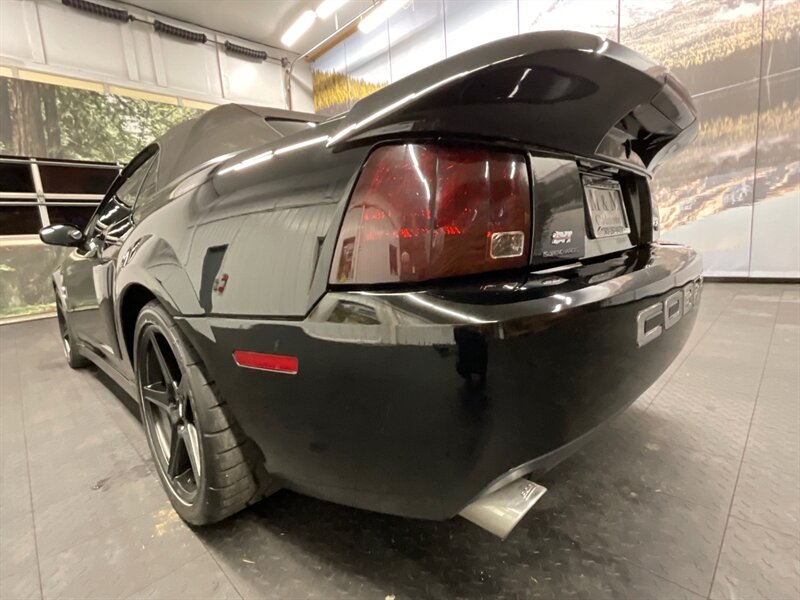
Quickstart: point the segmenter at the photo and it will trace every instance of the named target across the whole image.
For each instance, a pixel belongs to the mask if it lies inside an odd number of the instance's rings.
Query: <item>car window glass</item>
[[[130,227],[130,217],[132,208],[143,182],[154,159],[152,156],[140,166],[127,180],[123,182],[119,189],[100,206],[97,213],[93,219],[90,237],[102,236],[110,240],[119,239],[125,234]]]
[[[158,153],[151,160],[148,170],[138,194],[134,208],[134,220],[138,220],[144,208],[150,204],[154,198],[157,188]]]
[[[144,180],[155,157],[151,157],[136,170],[122,185],[117,191],[116,195],[118,202],[128,208],[132,208]]]

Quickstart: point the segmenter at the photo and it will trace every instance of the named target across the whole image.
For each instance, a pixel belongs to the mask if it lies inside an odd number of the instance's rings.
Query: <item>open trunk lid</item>
[[[357,102],[327,143],[335,148],[359,139],[403,135],[461,135],[514,142],[578,156],[603,158],[653,170],[665,157],[693,141],[697,130],[696,110],[688,93],[666,69],[624,46],[595,35],[562,31],[532,33],[499,40],[457,55],[400,80]]]

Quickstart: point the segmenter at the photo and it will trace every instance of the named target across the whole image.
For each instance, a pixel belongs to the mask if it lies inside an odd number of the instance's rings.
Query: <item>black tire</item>
[[[86,368],[91,362],[79,353],[77,342],[67,319],[60,300],[56,294],[56,307],[59,330],[63,350],[69,366],[74,369]]]
[[[227,405],[220,397],[213,382],[207,379],[198,354],[187,342],[170,316],[158,302],[152,301],[143,308],[137,318],[134,341],[134,366],[142,418],[150,449],[162,484],[176,512],[191,525],[203,525],[218,522],[262,498],[267,478],[260,452],[234,421]],[[163,377],[163,393],[158,379],[165,363],[169,374]],[[164,431],[170,429],[169,442]],[[181,470],[188,463],[188,471]],[[161,361],[156,350],[161,351]]]

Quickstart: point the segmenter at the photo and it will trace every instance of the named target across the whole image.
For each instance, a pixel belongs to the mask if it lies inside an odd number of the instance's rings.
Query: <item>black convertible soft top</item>
[[[197,118],[189,120],[171,129],[155,142],[161,149],[157,177],[158,186],[163,187],[175,179],[194,170],[208,161],[268,143],[279,138],[275,130],[267,125],[267,120],[293,120],[319,123],[328,117],[315,114],[242,104],[226,104],[211,109]]]

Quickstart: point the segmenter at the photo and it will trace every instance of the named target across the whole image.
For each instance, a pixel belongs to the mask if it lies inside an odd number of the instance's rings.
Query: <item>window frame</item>
[[[73,161],[61,159],[38,159],[33,157],[0,155],[0,171],[6,165],[18,165],[27,170],[33,185],[33,191],[16,191],[12,189],[0,192],[0,207],[32,209],[36,211],[38,228],[34,231],[21,228],[17,231],[0,234],[0,239],[37,236],[39,230],[51,224],[50,209],[71,208],[96,209],[104,194],[69,191],[65,192],[52,184],[44,187],[41,168],[57,167],[115,171],[117,175],[123,167],[119,164],[88,161]]]

